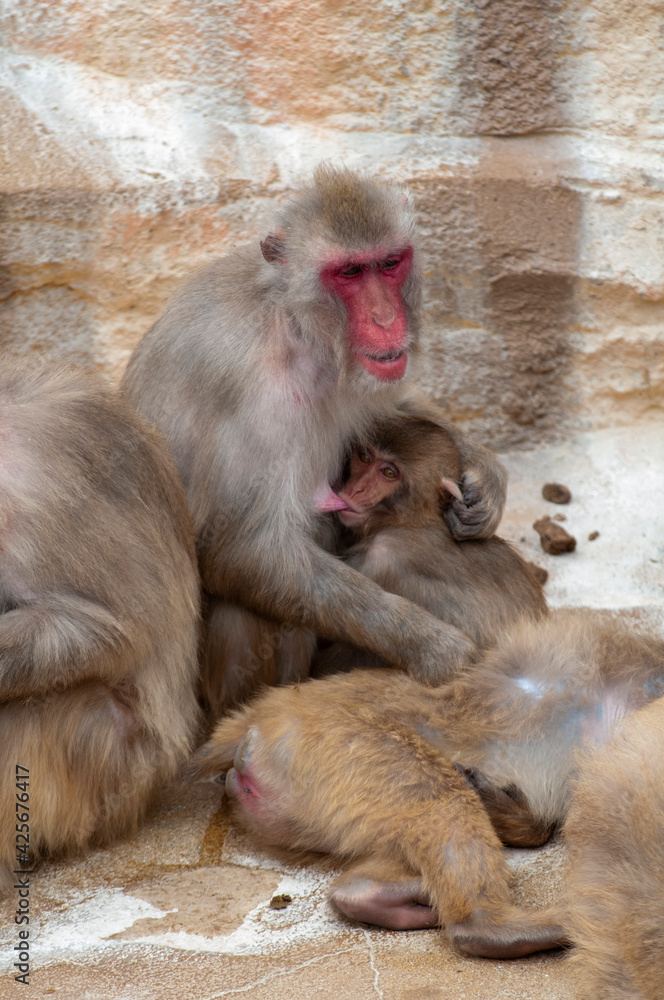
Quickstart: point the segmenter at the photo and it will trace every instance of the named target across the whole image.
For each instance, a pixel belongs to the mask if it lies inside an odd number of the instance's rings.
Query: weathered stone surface
[[[239,240],[261,236],[275,204],[321,159],[329,158],[399,178],[415,189],[424,235],[427,266],[427,343],[421,377],[452,416],[496,446],[529,445],[582,429],[638,422],[661,412],[664,389],[664,71],[659,2],[491,0],[275,1],[150,0],[135,7],[106,0],[91,5],[70,1],[6,0],[0,27],[5,51],[0,71],[0,345],[13,351],[36,350],[65,354],[119,376],[129,353],[185,273]]]

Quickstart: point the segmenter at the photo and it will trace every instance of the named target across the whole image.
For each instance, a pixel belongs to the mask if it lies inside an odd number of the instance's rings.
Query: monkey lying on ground
[[[402,405],[398,418],[380,422],[369,432],[367,443],[353,449],[347,479],[338,491],[337,515],[353,543],[343,555],[348,564],[380,585],[386,591],[406,598],[467,633],[480,650],[494,644],[498,632],[523,616],[538,618],[547,614],[546,600],[531,568],[508,543],[494,536],[483,541],[455,542],[443,518],[452,494],[459,493],[457,482],[459,474],[458,452],[448,432],[439,422],[434,407],[429,407],[427,417],[421,403],[415,415]],[[320,653],[312,669],[318,675],[353,666],[389,666],[378,658],[339,642]]]
[[[624,715],[664,691],[664,643],[567,613],[546,620],[520,623],[467,675],[440,688],[424,687],[405,675],[378,670],[353,672],[269,691],[219,724],[210,742],[197,754],[197,773],[227,771],[226,788],[240,818],[269,843],[329,852],[354,862],[331,896],[336,906],[348,916],[396,929],[429,926],[442,922],[451,941],[464,953],[511,958],[564,942],[567,936],[550,913],[520,913],[510,905],[507,868],[491,821],[504,843],[523,845],[543,843],[568,810],[575,752],[581,743],[606,740]]]
[[[262,657],[245,663],[253,650],[252,616],[258,618],[270,679],[281,680],[291,670],[289,629],[293,627],[366,649],[421,679],[435,683],[450,676],[475,651],[469,636],[411,602],[391,595],[323,548],[320,510],[349,448],[378,417],[390,413],[407,392],[399,384],[418,349],[421,321],[421,278],[414,211],[409,195],[395,185],[378,183],[344,169],[321,168],[281,211],[278,223],[261,243],[238,248],[195,274],[134,351],[121,385],[128,398],[165,435],[184,485],[193,518],[206,607],[207,651],[203,685],[213,715],[247,694],[262,671]],[[506,474],[495,458],[451,429],[460,456],[462,501],[455,497],[445,514],[456,538],[489,537],[499,522],[505,499]],[[287,652],[282,658],[280,629],[286,623]]]
[[[664,642],[598,623],[580,612],[542,618],[542,594],[531,580],[530,613],[509,626],[478,666],[441,688],[426,688],[407,676],[380,671],[359,671],[268,692],[220,723],[211,740],[198,754],[193,767],[200,774],[227,770],[226,789],[241,819],[269,843],[335,853],[352,864],[332,894],[333,903],[348,916],[396,929],[444,924],[449,938],[463,953],[512,958],[567,941],[556,912],[525,913],[510,905],[508,871],[499,842],[521,846],[542,844],[567,813],[575,751],[583,742],[604,741],[625,714],[664,692]],[[406,423],[396,430],[388,451],[384,428],[376,435],[383,450],[359,449],[351,466],[350,487],[339,492],[353,509],[339,515],[366,535],[355,554],[370,564],[387,556],[394,575],[423,572],[431,565],[443,577],[448,543],[439,552],[431,541],[431,561],[408,566],[409,546],[398,544],[401,532],[423,530],[433,539],[429,513],[439,505],[441,472],[448,478],[450,456],[426,483],[402,457],[415,458],[414,443],[423,445],[423,469],[431,471],[436,438],[443,452],[447,444],[434,428]],[[500,573],[482,582],[487,615],[496,614],[510,581]],[[495,557],[511,560],[516,571],[528,572],[510,548],[481,543],[475,570],[481,578],[483,544],[490,564]],[[421,519],[419,528],[407,528],[409,516]],[[393,486],[386,494],[379,478]]]
[[[195,690],[197,667],[198,585],[191,526],[181,485],[160,436],[96,377],[71,369],[4,357],[0,366],[0,779],[0,879],[18,866],[17,853],[28,859],[104,841],[134,828],[159,787],[172,777],[189,752],[199,720]]]
[[[524,845],[542,843],[568,810],[575,751],[582,742],[606,740],[621,717],[664,691],[664,643],[587,620],[581,612],[519,624],[467,675],[438,689],[422,686],[407,676],[379,670],[355,671],[286,688],[272,689],[219,724],[210,742],[199,752],[195,766],[199,774],[227,771],[226,788],[240,818],[271,844],[330,852],[353,862],[331,900],[345,915],[395,929],[444,924],[449,938],[463,952],[494,957],[513,957],[560,944],[567,937],[550,913],[519,913],[509,903],[508,872],[492,822],[504,843]],[[465,779],[480,793],[484,808]]]
[[[572,806],[564,830],[571,854],[567,877],[571,937],[577,946],[575,957],[584,995],[596,1000],[661,1000],[664,980],[664,944],[662,938],[664,919],[664,703],[663,697],[627,717],[609,743],[586,752],[581,758],[579,777],[574,783]]]

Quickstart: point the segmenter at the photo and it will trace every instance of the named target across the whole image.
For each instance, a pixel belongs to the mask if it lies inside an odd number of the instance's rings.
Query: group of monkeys
[[[262,243],[241,247],[195,273],[134,351],[118,392],[78,369],[4,357],[0,373],[0,860],[6,878],[16,866],[15,766],[30,771],[30,848],[36,859],[108,840],[134,829],[159,791],[189,759],[190,774],[222,773],[237,816],[269,843],[333,853],[349,865],[331,900],[348,917],[398,929],[440,925],[464,954],[511,958],[574,941],[585,988],[596,998],[656,998],[664,970],[660,929],[664,914],[664,777],[664,642],[579,613],[551,615],[533,569],[495,534],[505,501],[506,473],[491,454],[470,442],[402,378],[417,354],[421,320],[421,272],[412,201],[402,188],[324,165],[287,205]],[[539,846],[564,822],[571,857],[566,906],[531,912],[512,906],[502,845]]]

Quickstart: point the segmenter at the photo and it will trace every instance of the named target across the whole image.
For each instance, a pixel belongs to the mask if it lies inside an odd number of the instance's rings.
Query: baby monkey
[[[457,542],[451,536],[442,515],[452,496],[460,497],[458,452],[448,432],[437,422],[433,406],[425,416],[420,401],[417,414],[403,411],[399,418],[376,425],[368,443],[354,448],[344,484],[337,490],[336,516],[346,529],[341,541],[350,546],[342,555],[351,566],[379,584],[384,590],[406,598],[465,632],[481,650],[493,645],[498,633],[524,616],[535,619],[546,616],[547,607],[541,586],[532,569],[507,542],[494,536],[488,540]],[[377,656],[339,643],[319,653],[312,670],[318,676],[353,666],[389,666]]]

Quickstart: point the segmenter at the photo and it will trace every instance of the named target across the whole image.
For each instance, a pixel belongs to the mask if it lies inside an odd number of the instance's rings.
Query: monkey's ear
[[[262,254],[267,263],[285,262],[286,251],[285,244],[285,231],[280,227],[271,231],[260,243]]]
[[[440,486],[443,491],[449,493],[455,498],[463,502],[463,497],[459,487],[454,481],[443,477],[440,481]]]

